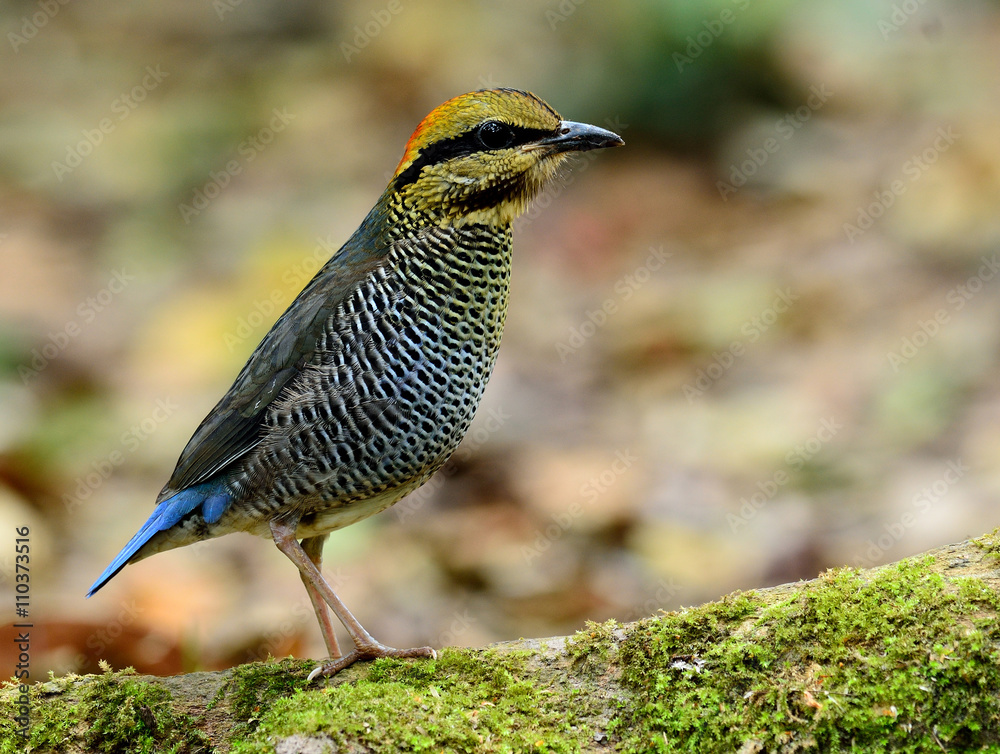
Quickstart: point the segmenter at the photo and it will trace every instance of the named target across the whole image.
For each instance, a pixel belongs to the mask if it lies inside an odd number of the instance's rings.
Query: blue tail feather
[[[211,494],[206,497],[202,505],[202,516],[207,523],[212,524],[217,522],[225,511],[230,501],[229,493],[225,491],[221,493]]]
[[[116,575],[141,548],[158,532],[168,530],[201,505],[204,519],[209,523],[217,522],[228,506],[231,499],[227,489],[220,479],[186,489],[159,503],[151,516],[92,585],[86,596],[90,597]]]

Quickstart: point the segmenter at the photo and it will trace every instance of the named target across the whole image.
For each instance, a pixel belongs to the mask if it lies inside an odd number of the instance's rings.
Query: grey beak
[[[539,141],[537,145],[555,147],[557,151],[583,151],[624,145],[623,139],[611,131],[592,125],[569,121],[561,121],[556,133]]]

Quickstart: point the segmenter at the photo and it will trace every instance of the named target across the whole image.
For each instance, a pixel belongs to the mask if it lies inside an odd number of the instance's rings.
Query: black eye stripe
[[[484,124],[477,124],[477,126],[455,137],[437,142],[424,148],[410,166],[395,179],[395,186],[397,190],[410,183],[416,181],[422,169],[427,166],[437,164],[458,157],[481,151],[487,151],[479,137],[479,129]],[[513,134],[513,139],[508,146],[510,147],[534,141],[555,134],[555,130],[519,126],[503,123]]]

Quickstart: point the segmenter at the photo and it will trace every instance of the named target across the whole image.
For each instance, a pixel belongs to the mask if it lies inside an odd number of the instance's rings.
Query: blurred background
[[[319,631],[295,570],[270,542],[238,534],[164,554],[127,568],[92,600],[84,591],[147,517],[183,446],[276,318],[376,201],[420,118],[448,97],[500,84],[533,90],[564,115],[621,132],[625,149],[581,155],[516,226],[512,299],[503,349],[475,425],[451,465],[397,507],[333,535],[326,549],[326,575],[369,630],[387,644],[463,645],[572,632],[589,619],[631,620],[749,588],[813,577],[828,566],[872,566],[988,531],[1000,523],[1000,5],[923,0],[819,2],[639,0],[613,4],[576,0],[319,2],[314,0],[62,4],[10,1],[0,12],[0,549],[5,611],[12,618],[15,528],[30,527],[32,674],[94,671],[98,658],[160,674],[222,667],[271,655],[323,656]],[[3,674],[13,673],[8,641],[0,641]]]

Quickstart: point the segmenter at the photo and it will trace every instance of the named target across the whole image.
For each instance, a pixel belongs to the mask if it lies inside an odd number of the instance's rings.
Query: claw
[[[377,659],[382,657],[405,658],[417,658],[424,657],[434,660],[438,659],[438,653],[431,647],[421,647],[405,649],[398,649],[375,643],[377,644],[358,646],[348,654],[325,663],[312,670],[307,678],[309,682],[320,676],[330,677],[356,662]]]

